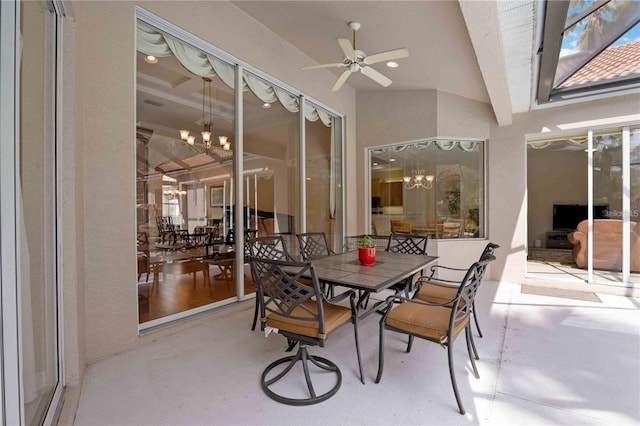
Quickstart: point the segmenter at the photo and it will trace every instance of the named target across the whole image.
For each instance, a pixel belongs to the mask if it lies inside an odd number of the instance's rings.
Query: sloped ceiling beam
[[[499,126],[512,125],[512,110],[511,99],[508,82],[508,78],[498,15],[498,9],[497,2],[491,1],[459,1],[460,6],[477,59],[496,119]]]

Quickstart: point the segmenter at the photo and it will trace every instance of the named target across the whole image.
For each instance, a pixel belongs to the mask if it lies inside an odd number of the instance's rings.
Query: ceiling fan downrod
[[[352,45],[354,52],[356,49],[356,32],[360,29],[361,25],[359,22],[349,22],[349,26],[352,31]]]

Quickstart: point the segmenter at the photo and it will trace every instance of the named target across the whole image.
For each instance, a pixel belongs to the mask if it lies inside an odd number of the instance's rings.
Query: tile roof
[[[622,78],[626,78],[634,76],[640,76],[640,41],[635,41],[607,48],[562,84],[558,88],[566,88],[574,86],[597,83],[603,83]]]

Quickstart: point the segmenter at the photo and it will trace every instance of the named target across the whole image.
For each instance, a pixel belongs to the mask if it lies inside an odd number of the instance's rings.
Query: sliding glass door
[[[607,274],[613,275],[617,282],[640,282],[640,135],[637,128],[624,127],[616,129],[593,132],[591,141],[593,184],[593,208],[592,227],[589,234],[593,236],[589,242],[590,264],[590,281],[607,281]],[[603,217],[607,220],[598,220],[600,206],[605,206]]]
[[[629,232],[631,273],[628,281],[635,284],[640,284],[640,267],[637,263],[640,259],[640,127],[635,127],[630,129],[629,134],[629,175],[630,179],[629,192],[629,199],[630,225]]]
[[[614,131],[593,132],[592,140],[593,148],[592,165],[591,169],[593,178],[591,204],[589,220],[591,220],[589,226],[592,231],[587,233],[591,237],[588,243],[593,249],[587,251],[590,255],[589,263],[594,270],[589,273],[597,276],[589,281],[621,281],[624,260],[623,245],[624,225],[623,168],[623,140],[621,128]],[[604,219],[597,218],[600,213],[595,211],[593,206],[602,206],[604,214]]]
[[[22,1],[0,3],[2,54],[0,69],[2,108],[0,113],[1,147],[0,208],[2,247],[0,251],[2,281],[2,363],[2,416],[4,424],[42,424],[51,422],[62,393],[61,317],[60,310],[58,235],[58,108],[58,51],[61,20],[56,3]]]
[[[290,250],[295,250],[298,245],[294,234],[298,232],[300,211],[299,206],[300,194],[299,177],[300,169],[298,160],[300,145],[300,128],[299,109],[296,102],[298,98],[283,89],[277,88],[260,77],[246,71],[243,77],[250,90],[243,92],[244,176],[243,182],[245,197],[245,224],[248,229],[255,229],[260,236],[279,234],[285,238],[287,246]],[[291,101],[283,103],[279,99],[285,99]],[[280,96],[275,95],[277,89]]]
[[[305,113],[308,109],[311,114],[306,114],[305,127],[304,161],[305,169],[305,232],[324,232],[333,250],[339,252],[342,248],[342,234],[341,221],[336,219],[341,217],[342,208],[341,173],[341,119],[308,102],[305,106]]]
[[[528,142],[528,153],[529,241],[534,243],[528,248],[528,273],[530,277],[601,284],[640,283],[640,132],[637,125],[613,128],[590,129],[550,139],[532,140]]]
[[[137,59],[136,116],[138,277],[139,328],[143,329],[239,300],[255,292],[249,269],[243,256],[245,239],[257,235],[281,234],[294,255],[298,246],[295,234],[306,229],[322,230],[335,239],[335,246],[340,248],[342,237],[342,121],[336,114],[309,102],[300,94],[199,39],[185,33],[139,8],[137,26]],[[303,185],[306,168],[310,170],[308,185]],[[305,203],[305,189],[314,193]],[[305,211],[310,211],[310,221],[305,221]],[[309,142],[305,144],[305,131],[309,132]]]

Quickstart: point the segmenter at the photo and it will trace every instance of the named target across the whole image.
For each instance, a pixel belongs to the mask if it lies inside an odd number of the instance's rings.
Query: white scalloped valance
[[[433,147],[446,151],[452,150],[456,148],[466,152],[473,152],[478,146],[479,141],[462,140],[464,141],[451,140],[447,139],[445,140],[432,140],[412,143],[378,149],[371,151],[374,153],[381,153],[389,151],[402,152],[409,148],[415,148],[421,150]]]
[[[585,146],[587,143],[587,136],[583,137],[574,137],[568,138],[547,140],[541,141],[532,141],[528,142],[528,146],[534,149],[543,149],[549,147],[552,143],[557,142],[564,142],[570,145],[581,146]]]
[[[138,51],[144,54],[159,57],[175,56],[182,65],[192,73],[201,77],[213,77],[217,75],[228,87],[234,89],[234,66],[215,57],[187,43],[182,40],[162,31],[138,19],[136,39]],[[250,90],[263,102],[272,103],[279,101],[289,112],[299,112],[299,97],[283,89],[245,71],[243,75],[242,90]],[[319,119],[327,126],[331,127],[331,119],[330,115],[310,104],[305,113],[306,120],[315,121]]]

